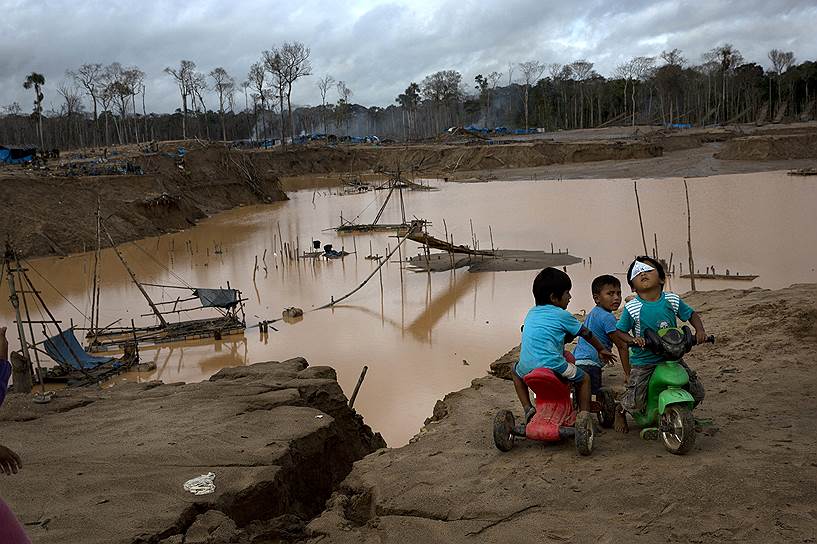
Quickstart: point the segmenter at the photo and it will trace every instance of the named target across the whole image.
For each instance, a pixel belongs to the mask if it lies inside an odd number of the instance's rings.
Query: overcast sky
[[[300,105],[321,103],[316,83],[324,73],[345,81],[353,91],[352,101],[362,104],[388,106],[411,81],[420,82],[426,74],[445,69],[459,70],[470,89],[476,73],[502,72],[507,83],[507,64],[536,59],[544,63],[566,63],[583,58],[595,63],[595,69],[607,77],[621,61],[636,55],[656,55],[664,49],[680,48],[689,62],[698,63],[703,52],[727,41],[735,45],[747,60],[769,66],[766,54],[772,48],[794,51],[797,61],[817,59],[817,2],[813,0],[702,0],[698,1],[598,0],[587,1],[513,0],[302,0],[92,1],[0,0],[0,107],[16,101],[28,112],[34,93],[21,88],[23,79],[34,70],[46,76],[46,109],[60,106],[56,89],[66,70],[87,62],[134,64],[146,73],[148,110],[166,112],[176,109],[179,101],[173,80],[161,70],[186,58],[194,61],[203,73],[222,65],[239,82],[245,80],[249,65],[259,59],[261,52],[283,42],[298,40],[310,47],[313,75],[297,83],[292,100]]]

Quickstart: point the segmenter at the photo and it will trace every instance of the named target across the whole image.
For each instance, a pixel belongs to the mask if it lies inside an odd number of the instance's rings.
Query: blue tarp
[[[239,301],[238,291],[234,289],[221,289],[195,288],[194,295],[198,297],[203,307],[212,307],[229,309],[237,305]]]
[[[31,162],[36,151],[34,148],[8,148],[0,145],[0,163],[13,164],[21,164]]]
[[[62,333],[46,339],[43,345],[45,350],[52,359],[61,364],[63,364],[75,369],[93,369],[103,364],[116,360],[112,357],[105,357],[93,356],[87,353],[82,347],[76,338],[72,327]]]

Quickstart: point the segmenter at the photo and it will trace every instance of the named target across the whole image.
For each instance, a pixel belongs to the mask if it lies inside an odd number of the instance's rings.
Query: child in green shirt
[[[647,329],[657,331],[662,328],[677,326],[676,317],[688,322],[694,327],[697,343],[704,343],[707,337],[701,317],[676,294],[663,291],[666,276],[662,264],[650,257],[637,257],[627,271],[628,282],[636,293],[636,297],[627,302],[616,326],[618,331],[625,333],[630,332],[637,340],[637,346],[631,347],[628,356],[622,353],[622,366],[625,370],[627,382],[625,392],[620,401],[621,410],[616,413],[615,429],[620,432],[628,432],[625,412],[637,412],[642,410],[646,403],[647,389],[650,378],[657,364],[663,361],[662,357],[644,349],[643,331]],[[688,390],[695,400],[696,407],[704,398],[706,391],[695,373],[683,361],[679,361],[689,375]]]

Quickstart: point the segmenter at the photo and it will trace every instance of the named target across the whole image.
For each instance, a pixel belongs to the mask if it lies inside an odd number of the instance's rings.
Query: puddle
[[[301,321],[274,323],[279,330],[262,337],[257,328],[215,343],[197,342],[142,350],[142,361],[156,360],[155,372],[123,375],[120,380],[200,381],[223,367],[303,356],[313,365],[332,365],[349,396],[364,364],[370,367],[355,405],[373,428],[381,432],[391,447],[402,445],[419,429],[437,399],[485,374],[488,364],[518,342],[520,324],[533,299],[529,291],[537,270],[469,273],[465,269],[429,274],[400,270],[397,253],[366,286],[334,309],[309,311],[351,291],[378,266],[378,261],[363,258],[371,252],[386,256],[398,240],[388,233],[339,236],[323,230],[359,215],[359,222],[372,221],[387,191],[336,197],[337,188],[296,191],[288,202],[231,210],[180,233],[121,246],[123,253],[140,280],[147,283],[239,288],[247,298],[247,325],[281,317],[282,310],[294,305],[307,311]],[[431,220],[429,233],[443,239],[445,230],[458,243],[472,245],[471,223],[480,248],[496,248],[569,253],[585,260],[566,268],[574,283],[571,312],[591,309],[590,283],[597,274],[622,273],[633,256],[643,251],[631,180],[573,180],[468,184],[436,183],[443,190],[404,193],[406,214]],[[776,172],[689,179],[693,248],[698,270],[714,265],[719,272],[760,275],[754,282],[698,280],[700,290],[750,287],[781,288],[797,282],[817,282],[817,233],[813,219],[817,190],[814,180]],[[88,324],[81,314],[90,312],[92,253],[63,258],[36,259],[30,276],[63,326]],[[640,180],[638,186],[649,249],[657,234],[659,255],[686,269],[686,210],[682,179]],[[103,250],[100,323],[106,324],[121,318],[124,323],[152,324],[148,306],[111,250]],[[339,260],[282,260],[278,237],[279,227],[283,239],[308,251],[312,238],[355,253]],[[2,304],[0,319],[10,325],[9,336],[13,349],[18,344],[10,304]],[[381,222],[400,223],[400,207],[396,199],[385,208]],[[178,291],[150,287],[155,301],[174,300]],[[403,259],[421,254],[419,245],[408,240],[400,254]],[[36,272],[49,279],[77,308],[68,305]],[[670,288],[681,293],[689,289],[689,281],[674,279]],[[173,319],[203,317],[190,313]],[[1,297],[9,299],[4,281]]]

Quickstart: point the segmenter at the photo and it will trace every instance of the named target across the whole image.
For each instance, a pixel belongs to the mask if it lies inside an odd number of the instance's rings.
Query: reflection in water
[[[427,293],[427,302],[425,310],[421,313],[410,323],[408,330],[417,340],[431,343],[433,328],[444,317],[455,311],[457,302],[466,294],[469,289],[477,285],[477,275],[464,272],[458,273],[459,278],[454,279],[454,274],[452,270],[449,288],[432,298],[430,284]],[[430,281],[431,274],[426,274]]]
[[[311,190],[292,193],[290,201],[229,211],[184,232],[137,242],[152,258],[127,243],[120,247],[140,280],[155,284],[179,283],[174,274],[196,287],[236,287],[248,295],[247,318],[250,327],[261,320],[280,318],[283,309],[295,305],[307,312],[299,323],[278,322],[266,336],[251,328],[244,337],[227,337],[223,341],[176,344],[142,352],[143,361],[156,360],[155,372],[122,376],[128,380],[200,381],[223,367],[303,356],[313,364],[335,366],[342,387],[350,393],[364,364],[370,367],[355,406],[392,446],[407,442],[430,413],[435,401],[484,374],[490,362],[518,342],[519,325],[532,302],[531,283],[537,271],[471,274],[462,270],[435,274],[403,272],[395,257],[345,304],[329,310],[309,311],[354,289],[379,263],[362,258],[370,251],[384,255],[397,241],[386,233],[341,237],[323,230],[337,223],[340,214],[352,218],[368,205],[376,207],[386,196],[381,192],[350,196],[315,196]],[[567,182],[496,182],[480,184],[441,184],[441,192],[405,192],[406,213],[431,220],[430,234],[443,238],[443,219],[457,243],[470,243],[470,222],[483,248],[492,233],[495,247],[532,250],[566,249],[593,262],[567,267],[574,285],[570,311],[589,310],[593,305],[589,285],[601,273],[623,273],[631,258],[643,250],[631,182],[627,181],[575,180]],[[702,271],[708,266],[761,275],[754,283],[698,281],[699,289],[763,287],[778,288],[797,282],[815,281],[817,233],[810,215],[817,202],[817,186],[807,178],[795,179],[781,172],[689,179],[695,261]],[[686,217],[682,179],[639,181],[639,192],[648,240],[657,236],[661,257],[686,263]],[[78,307],[74,309],[34,273],[30,274],[57,318],[81,324],[90,311],[92,254],[35,260],[32,264]],[[111,250],[102,251],[101,324],[116,321],[152,324],[144,301]],[[315,240],[359,253],[337,261],[314,259],[291,261],[281,254],[281,238],[304,251]],[[399,222],[399,205],[388,204],[382,222]],[[150,289],[155,301],[173,300],[177,295],[167,289]],[[403,259],[420,253],[417,245],[408,241],[400,253]],[[10,324],[13,319],[10,304],[0,304],[0,320]],[[682,293],[689,288],[686,280],[674,279],[671,288]],[[792,232],[804,251],[791,251]],[[5,284],[0,297],[9,298]]]

